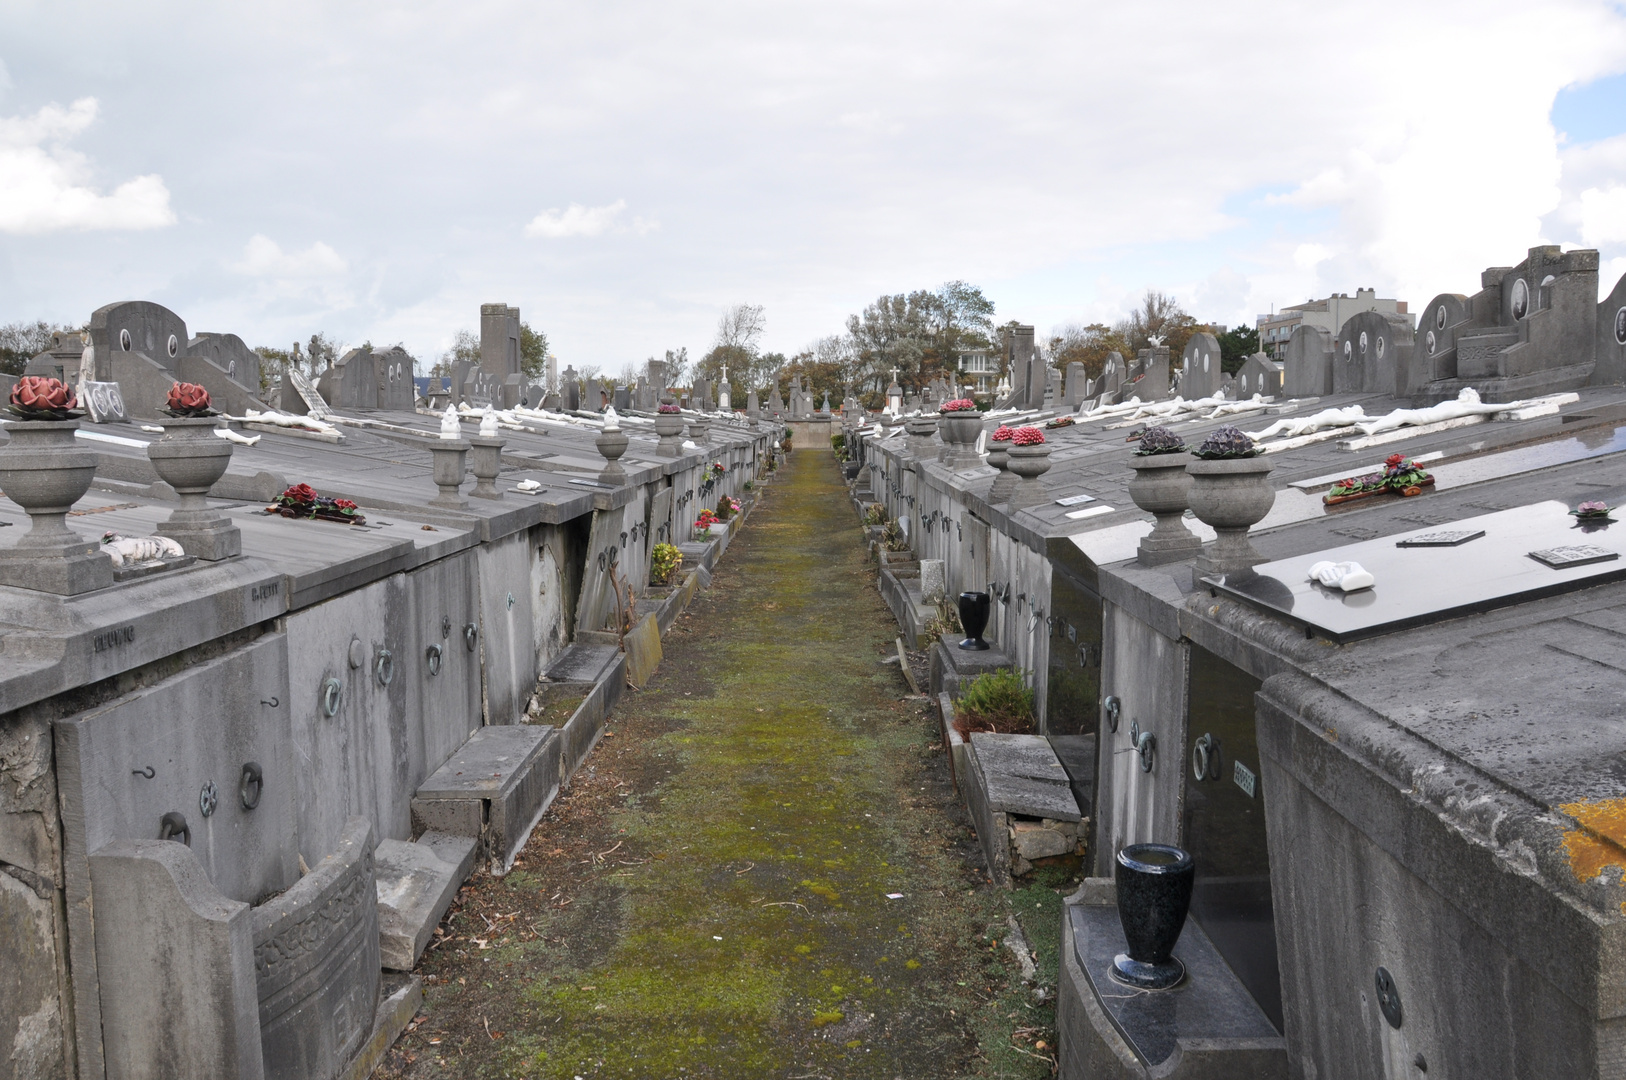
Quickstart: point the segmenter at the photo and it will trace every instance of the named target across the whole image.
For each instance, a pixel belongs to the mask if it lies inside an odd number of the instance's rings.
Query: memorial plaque
[[[1094,501],[1094,497],[1087,494],[1080,494],[1060,499],[1055,500],[1055,505],[1066,507],[1080,505],[1087,502]]]
[[[308,377],[296,367],[289,367],[285,373],[289,381],[310,412],[320,415],[326,412],[328,404]]]
[[[1396,542],[1396,547],[1455,547],[1485,536],[1484,530],[1448,530],[1421,534]]]
[[[88,381],[83,384],[83,403],[92,422],[101,424],[114,423],[127,423],[128,419],[119,382],[106,382]]]
[[[1529,552],[1530,557],[1554,569],[1563,569],[1619,559],[1619,553],[1589,544],[1561,546]]]

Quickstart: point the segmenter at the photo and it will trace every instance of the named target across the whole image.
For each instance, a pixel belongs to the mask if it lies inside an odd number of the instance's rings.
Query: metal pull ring
[[[257,762],[249,761],[242,766],[239,794],[241,803],[245,810],[253,810],[258,806],[263,788],[263,770]]]
[[[474,623],[470,622],[464,626],[463,633],[467,650],[471,652],[475,651],[478,633],[478,629]]]
[[[1131,733],[1131,743],[1133,751],[1138,754],[1141,760],[1141,768],[1143,772],[1148,773],[1152,771],[1156,742],[1155,736],[1149,731],[1141,731],[1137,720],[1132,722]]]
[[[438,676],[440,672],[443,658],[443,651],[441,645],[433,644],[426,648],[427,665],[430,676]]]
[[[1205,733],[1193,742],[1192,755],[1192,767],[1194,779],[1198,781],[1218,779],[1220,774],[1220,743],[1209,733]]]
[[[180,812],[170,811],[161,816],[160,841],[176,840],[190,847],[190,830],[185,818]]]
[[[1118,697],[1109,695],[1104,701],[1103,706],[1110,732],[1115,733],[1118,728],[1121,703]]]
[[[337,678],[330,677],[323,682],[321,703],[323,712],[326,717],[331,718],[337,714],[342,696],[342,685]]]
[[[394,672],[392,651],[388,649],[380,649],[375,661],[375,674],[380,684],[387,687],[392,682]]]

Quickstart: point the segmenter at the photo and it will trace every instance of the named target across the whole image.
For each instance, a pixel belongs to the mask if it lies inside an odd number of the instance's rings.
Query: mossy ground
[[[896,631],[879,597],[832,455],[803,451],[781,472],[717,569],[713,585],[667,635],[661,669],[646,691],[622,698],[608,736],[550,811],[509,876],[471,880],[420,968],[426,979],[425,1013],[395,1047],[379,1076],[583,1078],[1044,1077],[1052,1073],[1053,1013],[1034,999],[1004,941],[1010,911],[1022,918],[1046,985],[1054,987],[1061,879],[1007,894],[988,887],[969,825],[950,784],[933,717],[908,693],[896,665],[883,665]]]

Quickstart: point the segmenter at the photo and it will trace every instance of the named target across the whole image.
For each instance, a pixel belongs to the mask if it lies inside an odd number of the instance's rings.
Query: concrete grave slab
[[[1041,736],[975,732],[970,736],[971,752],[985,781],[987,805],[993,812],[1009,812],[1031,817],[1075,822],[1081,819],[1077,803],[1072,794],[1066,770],[1045,738]]]
[[[436,928],[472,869],[478,849],[477,838],[427,831],[416,841],[383,840],[374,851],[381,963],[386,970],[412,971]]]
[[[627,679],[635,689],[643,689],[654,674],[662,657],[661,640],[655,614],[651,613],[640,619],[626,636],[627,662]]]
[[[491,859],[495,872],[505,872],[559,788],[559,735],[552,726],[515,725],[483,727],[444,765],[426,780],[411,803],[414,828],[480,838],[484,855]]]

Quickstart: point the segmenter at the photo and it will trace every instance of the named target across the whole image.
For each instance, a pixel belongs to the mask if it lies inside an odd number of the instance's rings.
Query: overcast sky
[[[1438,292],[1475,292],[1483,266],[1515,263],[1536,242],[1601,247],[1605,292],[1626,270],[1626,10],[1610,2],[1114,3],[425,3],[421,4],[0,1],[0,322],[38,318],[78,324],[111,300],[149,298],[176,309],[192,331],[235,331],[253,345],[285,346],[320,329],[341,342],[399,342],[431,362],[460,328],[477,328],[479,303],[504,300],[549,334],[560,361],[616,370],[668,348],[707,349],[721,310],[742,301],[766,306],[768,347],[793,353],[878,296],[963,279],[982,287],[1006,318],[1038,326],[1117,318],[1149,286],[1171,292],[1198,318],[1235,325],[1273,307],[1367,285],[1420,306]]]

